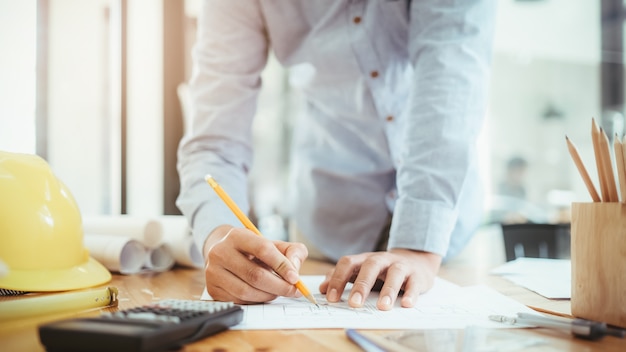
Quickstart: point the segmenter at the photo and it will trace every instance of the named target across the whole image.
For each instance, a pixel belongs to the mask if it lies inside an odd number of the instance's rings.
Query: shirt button
[[[370,74],[371,77],[373,78],[377,78],[379,75],[378,71],[372,71]]]
[[[393,121],[394,117],[390,115],[386,117],[386,121],[391,122]]]
[[[361,17],[357,16],[353,18],[353,22],[356,24],[359,24],[361,21]]]

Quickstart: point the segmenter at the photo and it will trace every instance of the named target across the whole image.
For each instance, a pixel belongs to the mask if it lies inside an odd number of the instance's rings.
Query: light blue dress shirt
[[[295,124],[290,199],[293,218],[301,232],[330,259],[373,250],[389,213],[393,213],[388,248],[405,248],[427,251],[450,257],[462,248],[482,221],[482,191],[477,162],[477,141],[485,113],[495,16],[495,0],[420,1],[308,0],[269,0],[251,1],[214,0],[205,1],[199,23],[198,41],[194,49],[194,69],[191,82],[192,124],[180,144],[178,169],[181,177],[181,190],[177,204],[190,221],[197,243],[201,247],[210,232],[220,224],[242,225],[204,181],[205,174],[211,174],[245,212],[249,210],[247,175],[253,156],[251,127],[261,82],[260,76],[270,50],[284,66],[307,65],[314,74],[304,89],[307,99],[307,113]]]

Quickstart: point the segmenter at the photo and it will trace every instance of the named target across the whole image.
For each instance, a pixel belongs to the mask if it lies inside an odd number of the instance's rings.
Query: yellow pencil
[[[242,223],[244,227],[252,231],[259,236],[263,236],[257,228],[250,220],[241,210],[232,199],[224,190],[213,178],[211,175],[206,175],[205,178],[206,182],[212,187],[217,194],[226,204],[229,208],[236,216]],[[298,290],[313,304],[318,305],[316,300],[305,285],[304,285],[300,279],[295,285]]]

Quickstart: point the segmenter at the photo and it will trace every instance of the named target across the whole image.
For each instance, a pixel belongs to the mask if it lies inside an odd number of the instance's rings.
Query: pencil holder
[[[586,319],[605,322],[619,327],[626,328],[626,204],[620,203],[572,203],[571,245],[572,285],[571,309],[574,316]]]

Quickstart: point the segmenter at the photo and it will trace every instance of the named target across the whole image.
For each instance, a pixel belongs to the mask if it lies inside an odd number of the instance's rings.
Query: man
[[[351,306],[360,307],[377,282],[383,282],[377,307],[383,310],[391,309],[401,292],[401,306],[412,307],[420,294],[431,288],[443,258],[450,258],[462,248],[482,219],[476,144],[484,115],[495,12],[494,0],[432,1],[306,1],[247,1],[215,0],[204,3],[194,55],[194,74],[191,82],[193,123],[178,149],[181,192],[177,203],[192,225],[194,235],[205,256],[207,290],[215,299],[246,303],[269,301],[278,296],[294,296],[300,263],[313,251],[337,264],[319,288],[331,303],[339,300],[348,282],[354,283],[348,299]],[[248,210],[246,180],[252,159],[251,126],[261,82],[260,76],[270,49],[285,67],[304,63],[314,69],[314,76],[306,88],[307,114],[295,124],[291,191],[294,233],[310,247],[294,242],[274,242],[247,231],[204,181],[204,175],[211,174],[244,211]],[[389,231],[384,229],[391,218]]]

